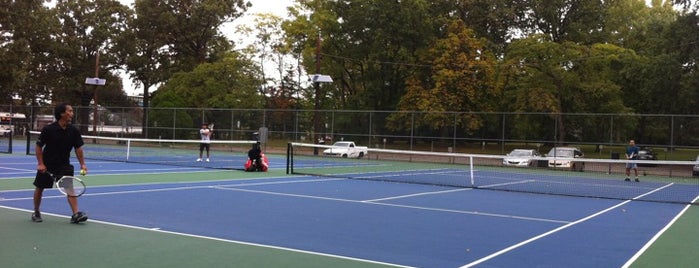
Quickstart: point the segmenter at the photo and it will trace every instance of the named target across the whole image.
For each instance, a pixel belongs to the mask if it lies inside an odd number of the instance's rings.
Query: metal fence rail
[[[530,147],[544,148],[559,145],[590,145],[600,149],[606,146],[623,146],[632,138],[640,144],[670,151],[680,148],[699,149],[699,115],[631,114],[607,114],[577,113],[571,114],[492,112],[445,112],[441,113],[412,111],[301,110],[234,109],[178,108],[150,108],[146,118],[142,107],[99,107],[96,114],[93,107],[73,106],[76,114],[74,122],[84,133],[93,135],[175,139],[196,139],[200,123],[206,122],[215,124],[215,139],[242,140],[253,138],[264,126],[270,140],[305,142],[352,140],[371,147],[412,149],[427,146],[456,151],[460,148],[498,144],[504,153],[509,144],[524,144]],[[11,122],[16,126],[16,135],[28,130],[38,130],[53,119],[51,107],[14,106],[0,105],[0,112],[25,113],[27,120]],[[319,128],[315,132],[313,119],[316,112],[320,117]]]

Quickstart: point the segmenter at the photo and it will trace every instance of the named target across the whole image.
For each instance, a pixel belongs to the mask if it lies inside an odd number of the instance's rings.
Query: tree
[[[262,106],[262,97],[257,90],[259,83],[258,66],[234,53],[230,53],[227,57],[217,62],[201,64],[190,72],[183,72],[177,73],[161,87],[157,90],[166,92],[171,91],[176,92],[183,100],[183,107],[202,108],[258,108]],[[154,101],[154,105],[156,108],[158,103]]]
[[[543,34],[550,41],[561,43],[566,41],[583,43],[584,44],[591,44],[603,41],[603,36],[601,31],[604,20],[604,2],[600,0],[522,0],[525,12],[520,14],[523,22],[520,28],[525,34]]]
[[[43,97],[48,96],[55,80],[58,75],[55,70],[58,61],[55,56],[55,44],[52,39],[59,28],[59,23],[53,12],[43,5],[42,1],[1,1],[0,6],[0,100],[4,103],[11,103],[14,96],[19,97],[21,103],[29,105],[41,102]]]
[[[330,74],[336,82],[325,87],[327,95],[321,97],[326,108],[356,108],[389,110],[394,109],[405,88],[405,79],[412,73],[423,67],[420,63],[418,57],[441,33],[440,28],[444,25],[446,12],[444,1],[431,1],[415,0],[395,2],[386,0],[376,1],[365,0],[353,1],[331,1],[303,0],[291,10],[294,20],[283,25],[291,44],[303,47],[303,62],[305,69],[314,72],[318,69],[324,74]],[[321,37],[320,54],[320,65],[316,67],[316,41]],[[312,13],[303,12],[305,9]]]
[[[457,18],[465,22],[466,25],[475,32],[476,36],[487,39],[489,43],[487,44],[489,49],[494,51],[498,55],[503,54],[507,43],[519,33],[516,29],[521,29],[523,22],[526,18],[525,13],[525,8],[522,4],[523,1],[495,0],[466,0],[464,1],[457,1],[457,6],[455,7]]]
[[[548,113],[553,120],[554,126],[549,128],[540,128],[539,137],[550,137],[562,143],[574,139],[582,139],[576,135],[580,129],[595,127],[595,123],[587,123],[564,117],[565,113],[621,113],[630,111],[624,105],[621,88],[615,81],[617,73],[624,72],[631,64],[639,59],[633,51],[610,45],[601,44],[589,46],[580,45],[569,42],[559,43],[547,41],[548,37],[541,36],[537,38],[533,37],[515,41],[509,48],[507,61],[515,64],[513,83],[506,95],[516,95],[511,109],[515,111]],[[532,122],[528,124],[545,126],[549,124]]]
[[[283,24],[292,52],[301,52],[303,66],[310,73],[320,73],[332,76],[334,83],[319,86],[312,99],[318,102],[319,109],[343,109],[394,110],[406,87],[405,81],[413,73],[429,67],[419,62],[419,56],[426,51],[430,44],[442,34],[445,20],[453,9],[444,8],[452,1],[441,0],[437,1],[414,0],[402,1],[380,0],[331,1],[311,0],[299,0],[297,5],[289,9],[293,19]],[[373,124],[372,130],[378,133],[385,131],[385,118],[378,118],[368,121],[361,114],[353,117],[350,116],[334,121],[339,128],[352,127],[369,128],[368,123]],[[319,122],[315,113],[314,124],[315,133],[319,131]]]
[[[180,72],[189,72],[202,63],[212,63],[222,58],[232,47],[228,40],[220,34],[219,27],[224,23],[240,17],[250,4],[242,0],[171,0],[167,1],[149,0],[135,0],[135,17],[130,21],[133,31],[133,49],[128,58],[128,68],[132,77],[143,86],[144,125],[148,124],[148,108],[150,104],[150,87],[166,81],[175,73]],[[148,132],[144,132],[144,136],[148,136]]]
[[[646,6],[645,1],[635,0],[620,0],[612,3],[609,10],[607,29],[610,33],[610,42],[635,50],[642,58],[626,73],[621,73],[616,81],[623,88],[625,104],[637,113],[668,114],[696,114],[698,94],[696,89],[697,71],[696,37],[699,32],[696,20],[696,12],[678,12],[671,2],[653,1],[651,6]],[[641,142],[648,143],[666,144],[671,142],[664,131],[677,126],[693,126],[691,122],[673,122],[669,120],[658,120],[651,116],[640,116],[638,120],[638,125],[634,127],[636,131],[632,135]],[[677,135],[689,136],[680,129],[675,129]]]
[[[262,83],[261,90],[267,88],[271,79],[266,72],[267,63],[273,63],[276,65],[272,69],[276,71],[276,76],[282,87],[284,87],[285,78],[283,79],[288,68],[286,64],[286,59],[290,52],[290,46],[284,42],[284,35],[281,28],[282,18],[271,14],[256,14],[252,26],[246,25],[242,25],[237,28],[239,33],[243,33],[248,37],[254,37],[255,41],[247,46],[245,51],[254,55],[254,57],[259,58],[259,63]]]
[[[129,14],[128,8],[113,0],[98,0],[94,1],[78,0],[76,1],[58,1],[55,7],[55,11],[62,26],[55,36],[55,54],[58,59],[58,63],[55,72],[61,75],[52,83],[53,87],[52,93],[54,101],[67,101],[75,105],[84,107],[89,106],[99,90],[84,83],[86,77],[94,77],[97,67],[102,74],[97,73],[97,77],[118,77],[114,75],[103,75],[117,70],[124,64],[121,51],[125,48],[121,43],[120,34],[127,28],[126,19]],[[77,120],[85,129],[89,121],[89,109],[78,110]],[[96,64],[99,56],[99,65]]]
[[[486,39],[477,38],[472,30],[466,27],[462,21],[456,19],[448,27],[447,37],[437,40],[423,61],[432,63],[431,72],[422,72],[410,77],[407,82],[408,86],[405,94],[401,98],[397,108],[402,111],[440,112],[427,114],[415,122],[415,126],[436,130],[445,128],[453,123],[455,118],[446,112],[451,111],[474,112],[493,111],[496,106],[493,101],[498,94],[493,82],[496,59],[486,47]],[[485,123],[482,118],[474,114],[467,114],[456,121],[457,126],[471,133],[481,128]],[[411,126],[406,124],[411,122],[405,113],[394,113],[390,119],[394,130]]]
[[[217,108],[250,109],[260,108],[264,105],[263,97],[257,90],[259,86],[259,67],[236,53],[231,53],[226,57],[214,63],[203,63],[190,72],[180,72],[173,75],[154,95],[152,108],[173,107],[200,108],[213,109]],[[197,111],[192,110],[186,113],[190,121],[183,121],[178,118],[178,127],[187,127],[197,126],[199,122],[193,120],[202,118]],[[218,124],[219,123],[229,121],[230,115],[226,117],[212,113],[210,121],[215,121],[219,127],[231,128],[231,124]],[[148,120],[164,116],[162,111],[156,116],[151,116]],[[164,120],[158,120],[160,125]],[[155,122],[149,122],[152,127]]]

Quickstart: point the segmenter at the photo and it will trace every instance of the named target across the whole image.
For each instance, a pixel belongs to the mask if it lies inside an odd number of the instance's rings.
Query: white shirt
[[[207,128],[204,128],[200,129],[200,134],[202,143],[209,143],[210,139],[211,131]]]

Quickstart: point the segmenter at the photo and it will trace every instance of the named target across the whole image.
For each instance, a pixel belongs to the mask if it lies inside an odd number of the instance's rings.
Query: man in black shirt
[[[87,167],[84,160],[82,147],[84,144],[80,131],[71,124],[74,113],[72,107],[66,103],[62,103],[55,107],[54,114],[56,121],[44,127],[36,143],[35,151],[38,164],[37,167],[37,173],[34,181],[35,189],[33,198],[34,204],[34,212],[31,219],[35,222],[42,222],[40,207],[44,189],[47,188],[52,188],[55,181],[47,172],[47,171],[55,175],[55,179],[59,179],[63,176],[74,176],[73,166],[69,163],[70,153],[73,148],[81,167],[81,174],[87,173]],[[88,218],[86,214],[78,210],[78,202],[76,197],[69,196],[67,199],[72,211],[71,223],[85,222]]]

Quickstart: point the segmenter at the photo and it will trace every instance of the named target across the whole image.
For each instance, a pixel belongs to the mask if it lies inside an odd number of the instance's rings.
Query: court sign
[[[104,86],[106,83],[106,79],[94,78],[86,78],[85,83],[86,84],[91,85]]]

